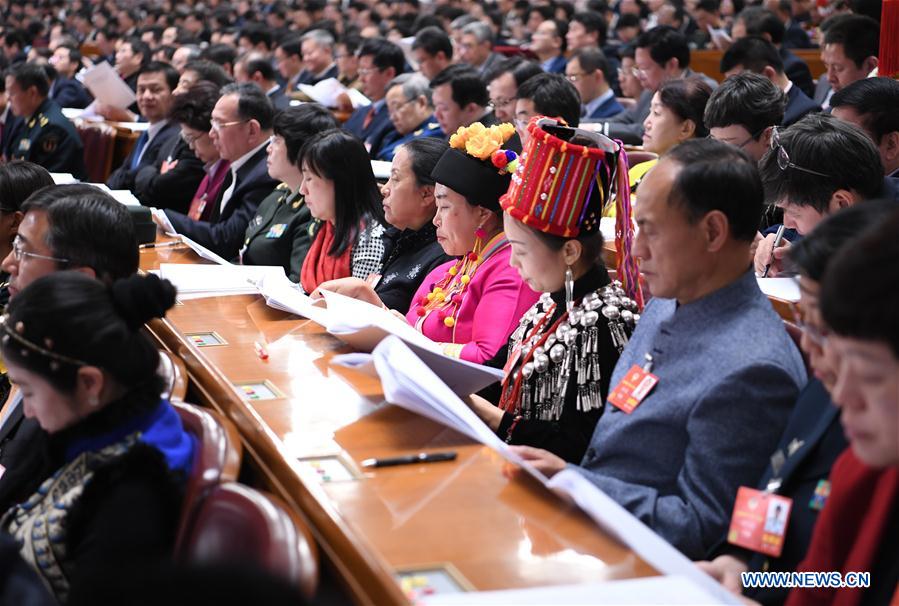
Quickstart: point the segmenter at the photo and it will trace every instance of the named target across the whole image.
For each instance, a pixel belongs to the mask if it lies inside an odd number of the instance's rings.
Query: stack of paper
[[[128,206],[139,206],[141,205],[140,201],[136,198],[130,190],[113,190],[104,184],[102,183],[89,183],[93,186],[99,188],[122,204]]]
[[[329,321],[329,311],[322,304],[316,305],[314,301],[300,290],[298,286],[292,282],[284,275],[266,274],[256,286],[270,307],[303,316],[326,327]]]
[[[184,235],[179,235],[180,239],[189,247],[202,258],[213,262],[220,265],[232,265],[232,264],[217,254]],[[164,217],[165,213],[160,211]],[[165,222],[168,222],[167,217]],[[171,226],[170,221],[168,226]]]
[[[358,351],[371,352],[388,335],[395,335],[408,342],[443,355],[439,345],[425,336],[389,310],[339,294],[326,291],[321,291],[329,310],[329,321],[326,327],[328,331]]]
[[[177,287],[179,299],[247,294],[257,294],[258,290],[255,285],[267,275],[284,275],[283,266],[254,266],[175,264],[162,263],[158,272],[160,277],[171,281]]]
[[[55,185],[64,185],[69,184],[78,183],[78,180],[70,173],[52,173],[51,171],[50,175],[53,180]]]
[[[433,420],[490,447],[512,462],[518,465],[543,483],[547,481],[546,477],[513,453],[507,444],[498,438],[462,400],[398,337],[390,336],[382,341],[373,353],[373,359],[387,401]]]
[[[389,179],[392,166],[391,162],[375,160],[371,160],[371,165],[373,173],[376,179],[381,180],[385,180]]]

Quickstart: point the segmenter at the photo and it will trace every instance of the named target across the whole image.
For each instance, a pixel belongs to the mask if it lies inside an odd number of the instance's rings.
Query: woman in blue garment
[[[195,446],[169,401],[162,399],[163,381],[157,373],[160,354],[140,329],[152,318],[163,317],[176,300],[174,286],[153,276],[133,276],[108,286],[81,273],[67,271],[48,275],[33,282],[15,297],[0,320],[0,348],[11,380],[21,389],[25,416],[34,417],[50,438],[46,454],[55,470],[26,501],[10,508],[0,520],[0,529],[18,540],[22,557],[32,565],[61,603],[65,603],[70,591],[90,578],[95,579],[111,566],[139,566],[170,556],[180,512],[183,481],[191,470]]]

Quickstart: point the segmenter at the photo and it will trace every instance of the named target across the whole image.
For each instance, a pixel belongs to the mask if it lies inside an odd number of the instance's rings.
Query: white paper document
[[[91,183],[89,184],[102,190],[109,195],[122,204],[128,206],[141,206],[140,202],[129,189],[115,190],[111,189],[106,185],[102,183]]]
[[[448,593],[425,596],[420,602],[428,606],[443,606],[476,604],[480,606],[545,605],[571,606],[661,604],[669,605],[706,604],[718,604],[722,602],[688,578],[680,575],[671,575],[570,585],[551,586],[495,591]]]
[[[102,61],[85,71],[83,79],[84,84],[97,101],[117,108],[124,109],[128,107],[136,101],[135,94],[108,62]]]
[[[375,160],[371,160],[371,165],[373,173],[376,179],[383,180],[389,179],[392,166],[391,162]]]
[[[159,276],[172,282],[178,290],[179,295],[184,294],[188,295],[202,293],[224,295],[257,294],[258,290],[255,284],[262,280],[265,275],[283,275],[283,266],[254,266],[175,264],[164,263],[160,265]]]
[[[390,311],[344,295],[326,291],[321,291],[330,312],[327,327],[329,332],[358,351],[371,352],[383,338],[391,334],[395,335],[408,342],[413,343],[442,355],[442,351],[439,345],[422,334],[403,319],[399,318]]]
[[[333,108],[338,106],[338,98],[340,94],[347,94],[351,102],[354,109],[361,107],[370,105],[371,101],[357,90],[348,88],[342,84],[335,78],[329,78],[319,82],[314,85],[300,84],[297,88],[312,100],[325,106],[326,107]]]
[[[149,130],[150,124],[147,122],[112,122],[113,125],[119,128],[136,132],[141,132]]]
[[[451,428],[492,449],[511,462],[517,465],[543,483],[547,481],[543,475],[512,452],[507,444],[498,438],[462,400],[398,337],[390,336],[383,340],[373,352],[373,360],[387,401],[402,407]]]
[[[70,173],[50,173],[55,185],[63,185],[76,183],[80,182]]]
[[[164,233],[169,236],[174,236],[178,235],[174,227],[166,215],[163,209],[151,207],[151,212],[153,216],[157,221],[157,225],[161,225],[161,228]]]
[[[546,483],[547,487],[573,502],[586,513],[605,531],[626,545],[663,575],[679,575],[686,578],[712,596],[716,604],[740,604],[739,599],[702,571],[688,558],[598,488],[580,473],[571,469],[566,469],[556,475]]]
[[[314,300],[305,294],[283,274],[279,275],[273,273],[264,275],[257,285],[259,291],[266,301],[267,305],[273,308],[292,313],[307,318],[324,326],[328,324],[329,310],[322,304],[316,305]]]
[[[226,265],[231,266],[231,263],[219,255],[184,235],[180,235],[181,240],[196,253],[202,258],[213,262],[220,265]],[[174,233],[174,229],[167,217],[166,218],[166,222],[173,233]],[[162,216],[165,217],[165,212],[159,211]]]
[[[780,299],[792,302],[798,302],[800,298],[799,280],[794,277],[774,278],[761,278],[757,277],[759,287],[766,296]]]

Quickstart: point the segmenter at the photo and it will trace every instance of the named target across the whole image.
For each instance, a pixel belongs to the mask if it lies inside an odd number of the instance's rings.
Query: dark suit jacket
[[[300,74],[297,80],[297,84],[305,84],[314,85],[321,81],[330,78],[337,78],[338,74],[338,69],[336,64],[331,66],[323,75],[318,76],[304,69]]]
[[[801,49],[814,48],[808,34],[801,26],[798,22],[790,21],[785,29],[783,42],[783,46],[789,48],[797,48]]]
[[[205,175],[203,164],[190,149],[188,144],[177,134],[169,139],[159,150],[155,164],[142,166],[135,172],[133,180],[133,192],[143,205],[161,208],[168,208],[186,213],[189,209],[193,194]],[[164,161],[178,162],[175,167],[162,174],[161,169]]]
[[[274,92],[267,95],[273,106],[276,112],[281,111],[289,107],[290,99],[287,95],[284,87],[280,87]]]
[[[824,102],[831,90],[831,85],[829,84],[829,80],[826,74],[822,74],[818,79],[812,100],[820,107]]]
[[[10,108],[7,112],[6,120],[3,125],[2,134],[0,137],[0,153],[7,158],[11,158],[13,143],[18,141],[18,131],[21,127],[23,120],[19,117],[15,116],[12,112]]]
[[[58,77],[51,85],[49,96],[57,102],[62,107],[77,108],[82,109],[91,103],[92,99],[91,95],[83,85],[76,80],[63,77]]]
[[[794,83],[787,96],[788,98],[784,119],[782,123],[783,126],[788,126],[794,123],[809,113],[818,112],[821,110],[820,106],[803,93]]]
[[[131,169],[131,163],[138,150],[136,145],[118,168],[111,173],[107,181],[108,187],[112,189],[124,189],[133,190],[135,186],[135,176],[143,167],[160,165],[165,158],[160,151],[167,148],[172,138],[179,137],[180,129],[179,125],[173,121],[169,121],[147,144],[139,163],[135,169]]]
[[[224,210],[220,210],[222,197],[231,184],[231,174],[227,177],[223,186],[213,203],[209,221],[194,221],[182,213],[170,210],[164,211],[178,233],[185,235],[228,260],[235,259],[242,244],[251,218],[255,216],[260,202],[276,188],[279,183],[268,175],[266,163],[266,147],[257,152],[242,166],[237,170],[237,184]]]
[[[0,478],[0,510],[5,511],[12,505],[27,499],[53,470],[48,468],[45,452],[48,436],[40,427],[36,419],[29,419],[24,417],[21,398],[0,430],[0,463],[7,469]]]
[[[624,111],[624,107],[619,103],[615,96],[610,97],[592,112],[587,118],[590,119],[594,119],[609,118],[619,114]]]
[[[832,403],[827,391],[818,380],[812,379],[802,391],[777,448],[788,457],[776,476],[781,482],[776,493],[794,499],[783,550],[780,558],[769,558],[761,554],[752,554],[749,563],[749,570],[794,571],[806,555],[819,510],[809,506],[819,482],[827,479],[834,462],[848,445],[840,423],[838,410]],[[789,590],[764,588],[746,591],[747,595],[764,604],[782,603]],[[756,487],[763,490],[774,477],[773,468],[769,465]],[[791,443],[794,451],[790,456]]]
[[[369,112],[371,106],[361,107],[354,111],[348,120],[343,124],[343,128],[356,136],[365,143],[367,143],[370,150],[374,148],[374,144],[379,143],[387,131],[393,128],[392,123],[389,118],[389,113],[385,102],[381,107],[374,115],[368,126],[364,127],[365,119]]]
[[[783,62],[784,72],[791,81],[802,90],[804,94],[810,97],[814,94],[815,86],[811,73],[806,63],[786,48],[782,47],[779,52]]]
[[[567,60],[564,55],[558,55],[549,62],[545,71],[548,73],[560,73],[564,75],[567,64]]]
[[[634,106],[611,118],[608,124],[608,137],[615,139],[621,139],[624,143],[635,144],[642,144],[643,123],[649,114],[653,92],[646,89],[641,95]]]

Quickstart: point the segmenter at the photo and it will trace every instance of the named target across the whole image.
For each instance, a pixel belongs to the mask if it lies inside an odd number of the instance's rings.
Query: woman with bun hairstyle
[[[61,603],[65,603],[71,590],[111,566],[139,565],[170,556],[180,510],[181,486],[191,468],[195,446],[170,403],[162,399],[163,381],[157,373],[160,355],[141,329],[146,321],[163,316],[176,300],[173,285],[154,276],[134,276],[113,283],[111,287],[80,273],[65,271],[39,278],[17,294],[0,320],[0,349],[12,381],[21,388],[25,416],[35,418],[50,438],[45,454],[56,469],[27,500],[9,509],[0,520],[0,529],[18,539],[21,556],[32,565]]]

